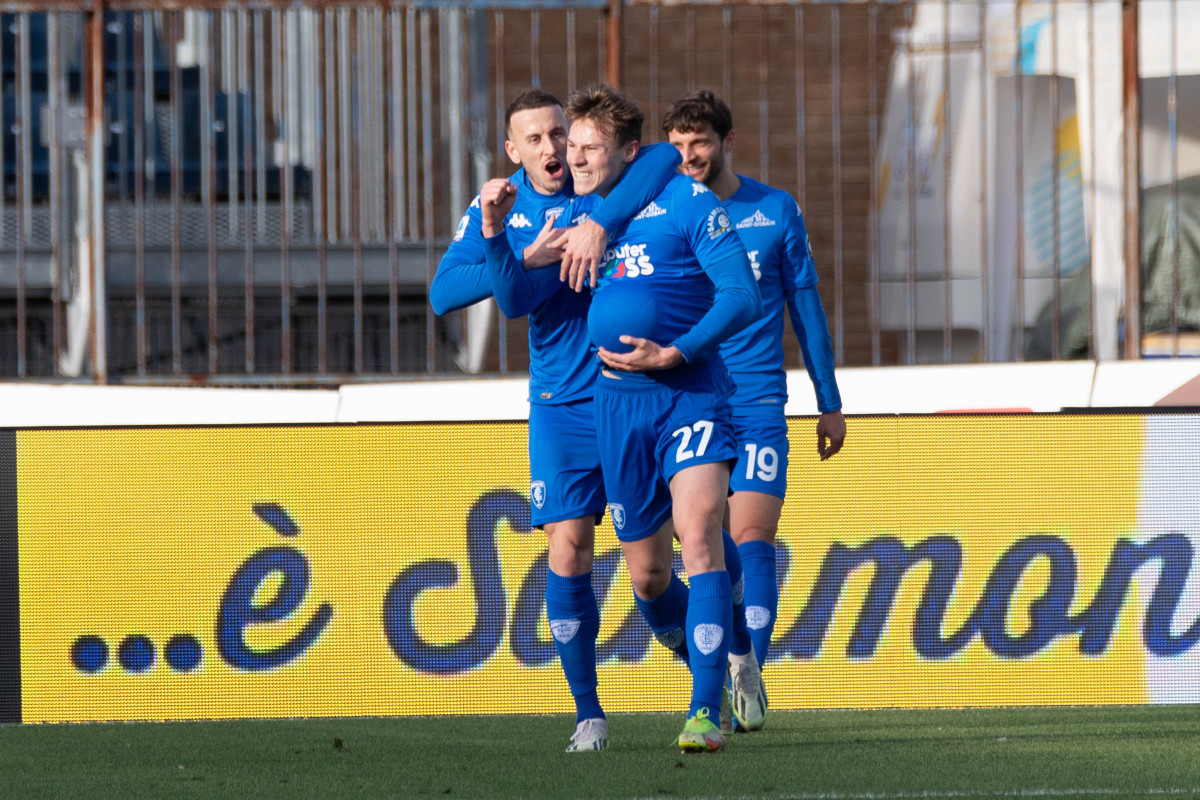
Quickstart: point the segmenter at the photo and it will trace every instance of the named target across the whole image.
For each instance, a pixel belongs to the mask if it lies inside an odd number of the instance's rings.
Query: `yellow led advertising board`
[[[15,522],[0,520],[0,537],[14,539],[19,568],[7,582],[19,605],[19,642],[0,646],[20,658],[7,677],[0,651],[0,685],[19,688],[19,705],[0,714],[25,721],[558,712],[573,710],[544,614],[545,539],[529,522],[524,422],[496,423],[24,430],[7,439],[16,479]],[[1198,597],[1190,571],[1197,504],[1189,483],[1200,452],[1200,416],[1098,414],[850,418],[846,449],[828,462],[817,461],[813,419],[789,419],[793,453],[779,543],[780,607],[765,674],[774,708],[1132,703],[1196,700],[1187,675],[1199,629],[1187,613]],[[607,711],[685,710],[689,685],[686,669],[653,639],[638,613],[608,520],[599,533],[594,584],[601,607],[600,692]]]

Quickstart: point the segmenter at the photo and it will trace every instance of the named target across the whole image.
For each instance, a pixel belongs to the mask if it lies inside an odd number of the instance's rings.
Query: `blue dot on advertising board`
[[[121,664],[126,670],[136,673],[144,672],[152,666],[155,660],[155,649],[153,644],[145,635],[134,635],[125,639],[118,648],[118,657]]]
[[[181,634],[172,637],[167,643],[164,649],[164,657],[167,663],[175,670],[181,672],[189,672],[196,668],[200,661],[202,653],[201,646],[195,637],[189,634]]]
[[[94,674],[100,670],[106,665],[108,658],[108,648],[104,641],[95,635],[85,635],[76,640],[71,651],[71,659],[76,668],[82,672],[89,674]]]

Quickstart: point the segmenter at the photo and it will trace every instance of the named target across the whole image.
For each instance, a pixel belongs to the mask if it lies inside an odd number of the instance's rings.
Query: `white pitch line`
[[[772,794],[773,800],[959,800],[963,798],[1045,798],[1102,796],[1139,797],[1157,797],[1181,795],[1200,795],[1200,788],[1185,788],[1173,787],[1137,789],[1097,788],[1080,788],[1063,789],[1039,788],[987,791],[938,791],[934,790],[910,792],[828,792]],[[720,795],[706,798],[694,798],[694,800],[761,800],[762,795],[732,796]],[[633,800],[668,800],[657,796],[647,796]]]

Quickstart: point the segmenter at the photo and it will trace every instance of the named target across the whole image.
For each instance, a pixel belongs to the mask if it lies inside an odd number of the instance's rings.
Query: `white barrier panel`
[[[952,411],[996,411],[1005,410],[1053,412],[1065,407],[1088,407],[1095,364],[1091,361],[1014,364],[862,368],[837,370],[837,377],[845,414],[916,414]],[[786,410],[789,415],[805,415],[817,413],[811,383],[804,371],[792,371],[788,381],[790,400]]]
[[[1200,376],[1200,359],[1152,359],[1138,362],[1102,362],[1097,366],[1092,401],[1092,407],[1150,407],[1164,405],[1200,405],[1200,387],[1192,387],[1190,393],[1185,387]]]
[[[524,421],[528,418],[527,381],[524,377],[429,380],[344,385],[338,389],[258,389],[106,386],[23,383],[0,384],[0,427],[38,427],[393,422],[430,421]],[[1016,411],[1053,413],[1062,409],[1200,405],[1200,359],[1180,358],[1122,362],[1048,362],[1013,364],[856,368],[836,371],[846,414],[861,415]],[[805,370],[788,371],[788,416],[817,415],[813,388]]]
[[[528,420],[528,380],[524,378],[490,379],[471,378],[448,381],[424,381],[393,383],[344,385],[341,389],[341,400],[337,422],[416,421],[469,421]]]
[[[222,388],[99,386],[64,384],[10,383],[0,385],[0,427],[45,427],[319,423],[336,421],[339,392],[330,389],[314,390],[244,389]]]

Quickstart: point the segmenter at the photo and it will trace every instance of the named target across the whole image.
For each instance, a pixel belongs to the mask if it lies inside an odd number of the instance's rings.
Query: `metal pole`
[[[1122,25],[1123,47],[1122,73],[1123,125],[1123,173],[1125,292],[1124,312],[1125,326],[1123,355],[1125,359],[1139,359],[1141,355],[1141,243],[1140,216],[1141,138],[1140,130],[1141,106],[1139,79],[1139,13],[1137,0],[1122,0]]]
[[[93,380],[98,384],[107,383],[107,367],[106,348],[107,326],[106,313],[104,169],[105,159],[104,100],[104,0],[96,0],[87,17],[89,75],[87,109],[88,153],[90,185],[90,227],[89,268],[92,275],[93,306],[91,321],[91,355]]]
[[[621,22],[622,0],[609,0],[606,15],[605,80],[614,87],[619,87],[621,83]]]

